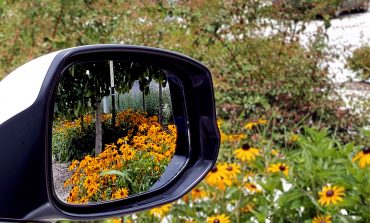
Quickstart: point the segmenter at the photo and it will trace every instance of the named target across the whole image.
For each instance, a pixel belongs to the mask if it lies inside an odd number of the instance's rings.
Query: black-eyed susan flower
[[[128,161],[134,158],[136,153],[133,149],[130,148],[128,149],[123,152],[123,156],[122,156],[125,161]]]
[[[208,196],[207,191],[206,191],[203,189],[198,187],[194,189],[191,192],[191,196],[193,200],[200,199],[204,198]]]
[[[259,189],[257,185],[251,182],[247,182],[244,187],[245,187],[246,190],[250,193],[256,193],[261,192],[261,191],[260,187]]]
[[[279,163],[275,164],[272,164],[268,167],[268,171],[274,173],[280,172],[281,173],[286,174],[284,175],[288,176],[289,169],[288,165],[287,165],[283,163]]]
[[[364,148],[359,152],[358,152],[352,160],[354,162],[358,160],[359,160],[359,164],[360,168],[365,168],[366,165],[370,165],[370,147],[366,147]]]
[[[207,218],[207,223],[230,223],[230,221],[229,217],[224,214],[220,214],[222,215],[217,215],[211,216]]]
[[[230,179],[224,169],[220,164],[215,165],[212,169],[208,174],[205,180],[208,185],[216,187],[222,190],[225,190],[226,186],[230,186],[232,183]]]
[[[253,129],[253,127],[254,127],[260,124],[261,125],[267,124],[267,120],[265,119],[258,119],[257,121],[253,121],[249,122],[248,123],[244,125],[244,128],[248,130]]]
[[[263,125],[267,124],[267,120],[265,119],[260,119],[256,122],[259,124]]]
[[[247,204],[247,205],[241,208],[241,212],[245,213],[249,213],[253,210],[254,206],[254,205]]]
[[[240,167],[238,164],[234,163],[221,163],[220,166],[220,168],[223,168],[225,172],[228,176],[230,178],[235,179],[240,172],[241,172]]]
[[[319,192],[319,201],[318,201],[320,205],[324,205],[326,206],[332,204],[337,204],[337,203],[342,201],[344,199],[342,198],[345,194],[344,193],[344,188],[340,186],[335,186],[327,185],[329,186],[324,186],[321,192]]]
[[[95,183],[90,184],[86,189],[87,189],[87,197],[89,198],[93,196],[98,190],[99,188],[99,184]]]
[[[253,129],[253,127],[258,125],[258,123],[256,122],[249,122],[243,127],[248,130]]]
[[[297,134],[293,134],[290,139],[290,142],[294,142],[298,141],[299,137]]]
[[[126,198],[128,196],[128,192],[129,193],[127,188],[122,188],[118,190],[111,196],[115,199],[119,199]]]
[[[331,216],[325,215],[327,216],[323,215],[319,215],[315,217],[314,217],[312,221],[312,223],[329,223],[333,222],[331,220]]]
[[[242,148],[240,148],[234,151],[235,156],[242,161],[248,161],[255,160],[257,155],[258,157],[260,154],[259,149],[257,148],[252,148],[248,143],[247,145],[246,143],[242,145]]]
[[[70,171],[74,170],[79,163],[79,161],[77,160],[73,160],[73,161],[69,167],[68,166],[68,171]]]
[[[165,216],[169,211],[171,207],[171,204],[166,204],[168,205],[164,205],[157,208],[154,208],[150,210],[150,214],[151,214],[157,217],[161,218]]]

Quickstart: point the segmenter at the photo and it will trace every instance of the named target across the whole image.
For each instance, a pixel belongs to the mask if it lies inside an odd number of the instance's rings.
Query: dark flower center
[[[201,190],[197,188],[196,190],[195,188],[195,192],[199,193],[200,191]]]
[[[256,186],[257,185],[252,184],[250,184],[251,188],[254,188],[255,190]]]
[[[285,171],[286,169],[287,168],[283,165],[280,165],[279,168],[281,171]]]
[[[242,149],[247,151],[248,150],[250,149],[250,145],[246,143],[242,145]]]
[[[218,170],[216,166],[214,166],[211,171],[212,172],[214,173],[218,171],[216,170]]]
[[[233,170],[232,166],[229,166],[225,169],[228,171],[232,171]]]
[[[363,148],[363,154],[369,154],[370,152],[370,147],[367,147]]]
[[[218,219],[216,219],[212,222],[215,223],[220,223],[220,220]]]
[[[334,191],[333,190],[329,190],[326,192],[326,196],[329,197],[333,196],[334,195]]]

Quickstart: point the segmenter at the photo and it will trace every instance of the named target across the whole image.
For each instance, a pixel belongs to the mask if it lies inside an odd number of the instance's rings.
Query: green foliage
[[[181,200],[172,204],[170,210],[166,215],[173,222],[183,222],[190,219],[196,222],[206,222],[209,217],[217,215],[224,214],[229,218],[230,222],[253,222],[252,218],[263,223],[267,219],[272,222],[312,222],[313,218],[319,215],[331,216],[332,222],[351,222],[356,221],[361,222],[369,219],[370,190],[368,186],[370,164],[362,168],[352,159],[361,151],[362,145],[353,143],[344,144],[326,128],[299,126],[301,133],[293,141],[291,136],[296,134],[291,132],[280,133],[274,124],[273,118],[268,123],[260,122],[255,128],[242,130],[238,133],[245,136],[241,138],[235,137],[222,131],[225,130],[230,131],[230,123],[226,122],[220,123],[223,140],[221,147],[221,155],[218,160],[217,169],[225,177],[232,179],[232,183],[224,189],[210,185],[208,176],[198,187]],[[343,187],[344,191],[341,201],[327,205],[319,202],[322,196],[318,193],[327,185]],[[235,155],[235,151],[246,142],[260,151],[255,160],[242,161]],[[155,221],[159,222],[164,218],[155,217],[150,212],[145,212],[139,215],[140,221],[148,221],[154,217]],[[236,173],[236,178],[223,173],[225,164],[234,165],[232,172]],[[278,163],[284,164],[288,171],[284,172],[278,167],[277,172],[271,171],[271,166]],[[273,141],[271,135],[275,136],[280,134],[284,135],[279,142]],[[362,135],[364,142],[368,142],[368,131],[364,130]],[[245,186],[250,183],[255,184],[255,189]],[[199,198],[199,191],[204,194]],[[238,173],[236,166],[240,168]]]
[[[105,171],[100,174],[101,176],[108,175],[117,175],[117,181],[114,185],[120,188],[127,188],[131,194],[136,194],[148,191],[158,180],[166,168],[169,160],[165,159],[159,162],[155,160],[155,157],[151,156],[147,156],[147,152],[139,151],[134,155],[139,158],[128,161],[122,171],[114,170]]]
[[[298,21],[311,20],[318,18],[323,18],[327,23],[333,17],[338,15],[340,6],[344,0],[284,0],[277,0],[273,5],[273,9],[276,10],[273,14],[273,16],[282,19],[290,19]]]
[[[95,135],[95,127],[92,125],[86,125],[82,131],[81,126],[76,125],[71,127],[66,128],[61,131],[53,131],[52,149],[53,159],[64,162],[70,161],[74,159],[80,159],[88,154],[93,154],[95,142],[94,143]]]
[[[351,57],[347,58],[347,66],[351,69],[356,72],[356,76],[362,80],[365,81],[370,79],[370,46],[368,45],[364,45],[354,50],[353,54]]]
[[[65,162],[75,160],[81,160],[84,156],[89,155],[94,155],[95,137],[95,121],[90,119],[86,121],[86,117],[91,117],[90,115],[86,115],[84,122],[82,118],[71,121],[67,121],[61,122],[55,121],[54,123],[52,145],[52,150],[53,158],[58,161]],[[108,144],[114,142],[123,135],[127,135],[127,132],[130,127],[130,123],[120,122],[120,126],[112,127],[110,119],[104,118],[102,124],[102,129],[104,133],[103,141],[103,145]]]

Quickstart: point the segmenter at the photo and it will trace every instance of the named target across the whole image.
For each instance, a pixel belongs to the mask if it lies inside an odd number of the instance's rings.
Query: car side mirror
[[[171,202],[183,196],[205,177],[216,162],[220,140],[216,119],[213,90],[211,76],[207,68],[195,60],[180,54],[160,49],[137,46],[111,45],[92,45],[66,49],[45,55],[29,62],[15,70],[0,82],[0,146],[2,153],[0,157],[0,191],[0,219],[36,220],[64,218],[75,219],[92,219],[127,214]]]

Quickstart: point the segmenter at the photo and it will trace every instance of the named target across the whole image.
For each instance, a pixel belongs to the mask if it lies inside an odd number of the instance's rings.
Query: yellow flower
[[[331,216],[317,215],[319,216],[314,217],[314,220],[313,218],[312,223],[329,223],[333,222],[331,220]]]
[[[298,141],[299,137],[297,134],[295,134],[291,136],[290,140],[291,142],[295,142]]]
[[[245,207],[241,208],[241,211],[244,213],[250,213],[253,209],[254,206],[249,204],[248,203]]]
[[[224,169],[225,173],[227,174],[230,179],[235,179],[240,172],[241,172],[240,167],[238,164],[234,163],[222,163],[221,162],[220,167]]]
[[[122,155],[123,153],[122,158],[126,161],[128,161],[134,158],[136,153],[135,151],[128,147],[126,148],[128,149],[122,150],[121,149]]]
[[[85,188],[89,188],[89,186],[96,180],[91,176],[87,176],[85,180],[84,181],[84,186]]]
[[[259,124],[263,124],[261,125],[267,124],[267,120],[265,119],[260,119],[256,122]]]
[[[128,189],[126,188],[122,188],[118,190],[111,196],[115,199],[117,199],[126,198],[128,195]]]
[[[352,160],[354,162],[358,160],[359,160],[360,169],[361,168],[365,168],[366,165],[370,165],[370,147],[367,147],[363,148],[360,152],[359,151],[356,155]]]
[[[122,223],[122,219],[120,218],[114,218],[113,221],[113,223]]]
[[[97,192],[99,188],[99,184],[95,183],[93,183],[87,187],[87,197],[91,197]]]
[[[193,200],[200,199],[205,198],[203,197],[207,197],[207,192],[204,190],[200,188],[196,188],[191,191],[191,196]]]
[[[279,154],[279,153],[276,149],[272,149],[271,151],[271,155],[276,156],[280,155]]]
[[[320,205],[325,205],[336,204],[344,199],[341,197],[344,196],[344,188],[340,186],[333,186],[327,185],[329,186],[324,186],[324,187],[320,193],[319,191],[319,197],[320,195],[319,201]]]
[[[226,190],[226,186],[230,186],[232,183],[224,169],[218,164],[219,165],[214,166],[210,172],[208,174],[205,180],[210,186],[213,186],[218,188],[222,190]]]
[[[145,124],[140,125],[138,129],[139,129],[140,132],[142,132],[146,130],[148,129],[146,128],[150,127],[148,125],[144,123]]]
[[[230,221],[229,217],[224,214],[220,214],[222,215],[215,215],[207,218],[207,223],[230,223]]]
[[[71,171],[75,169],[79,162],[78,160],[73,160],[73,161],[69,167],[68,166],[68,171]]]
[[[123,137],[125,138],[120,138],[117,140],[117,144],[125,144],[128,140],[129,142],[129,140],[128,136]]]
[[[260,149],[250,147],[248,144],[243,144],[242,147],[234,151],[236,158],[240,159],[242,161],[249,161],[254,160],[257,158],[255,157],[260,155],[259,150]]]
[[[150,214],[151,214],[160,218],[164,217],[169,211],[171,206],[171,204],[167,204],[157,208],[154,208],[150,210]]]
[[[253,127],[258,125],[258,123],[256,122],[249,122],[243,127],[248,130],[249,130],[253,128]]]
[[[287,177],[288,175],[289,168],[286,164],[282,163],[279,163],[275,164],[271,164],[268,169],[268,171],[274,173],[279,172],[284,173]]]
[[[113,143],[111,144],[106,144],[105,146],[105,150],[111,149],[115,149],[118,147]]]
[[[256,193],[261,192],[261,189],[258,188],[256,184],[249,182],[245,184],[245,188],[250,192],[252,193]]]

